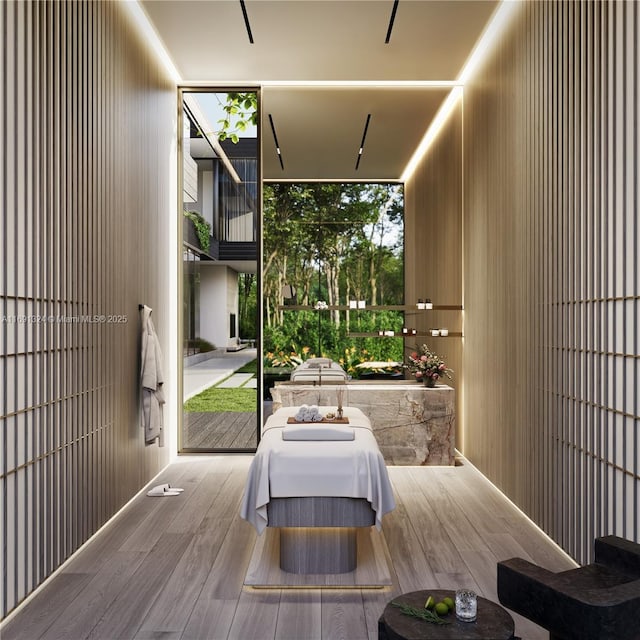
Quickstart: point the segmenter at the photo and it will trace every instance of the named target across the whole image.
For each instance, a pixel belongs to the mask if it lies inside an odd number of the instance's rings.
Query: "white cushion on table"
[[[313,423],[308,424],[289,424],[282,429],[282,439],[296,441],[341,441],[354,440],[354,429],[350,427],[341,425],[332,425]]]

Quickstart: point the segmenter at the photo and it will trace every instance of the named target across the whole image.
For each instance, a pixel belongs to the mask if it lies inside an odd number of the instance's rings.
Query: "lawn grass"
[[[255,412],[257,407],[257,390],[253,388],[221,388],[213,386],[184,402],[184,412]],[[234,373],[250,373],[257,374],[257,358],[238,369]]]
[[[211,387],[188,400],[184,403],[184,412],[254,412],[257,408],[257,390],[250,388],[223,388]]]
[[[237,373],[253,373],[255,376],[257,373],[257,359],[255,359],[250,362],[244,365],[235,372]]]

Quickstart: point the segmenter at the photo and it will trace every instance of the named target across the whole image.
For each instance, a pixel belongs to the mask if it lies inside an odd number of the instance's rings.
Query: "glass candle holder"
[[[477,615],[477,595],[474,591],[465,589],[456,590],[455,599],[455,610],[457,619],[463,622],[472,622],[476,621]]]

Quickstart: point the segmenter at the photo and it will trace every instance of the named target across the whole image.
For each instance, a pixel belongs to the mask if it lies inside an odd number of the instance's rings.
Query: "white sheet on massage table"
[[[380,529],[382,516],[395,508],[395,502],[385,463],[374,436],[368,418],[357,408],[345,407],[344,412],[355,432],[354,441],[283,441],[281,433],[289,417],[295,416],[299,407],[283,407],[269,417],[263,429],[263,435],[249,470],[240,515],[254,526],[260,534],[268,524],[267,505],[271,497],[276,498],[321,496],[363,498],[367,499],[376,513],[376,527]],[[322,407],[320,412],[336,411],[336,407]]]

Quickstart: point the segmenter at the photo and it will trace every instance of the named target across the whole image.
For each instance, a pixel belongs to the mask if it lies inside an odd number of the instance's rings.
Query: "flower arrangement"
[[[433,386],[439,378],[446,376],[451,380],[453,371],[447,367],[444,361],[437,355],[429,350],[425,343],[420,347],[419,352],[415,351],[410,354],[408,364],[405,366],[418,381],[423,381],[428,385]]]

